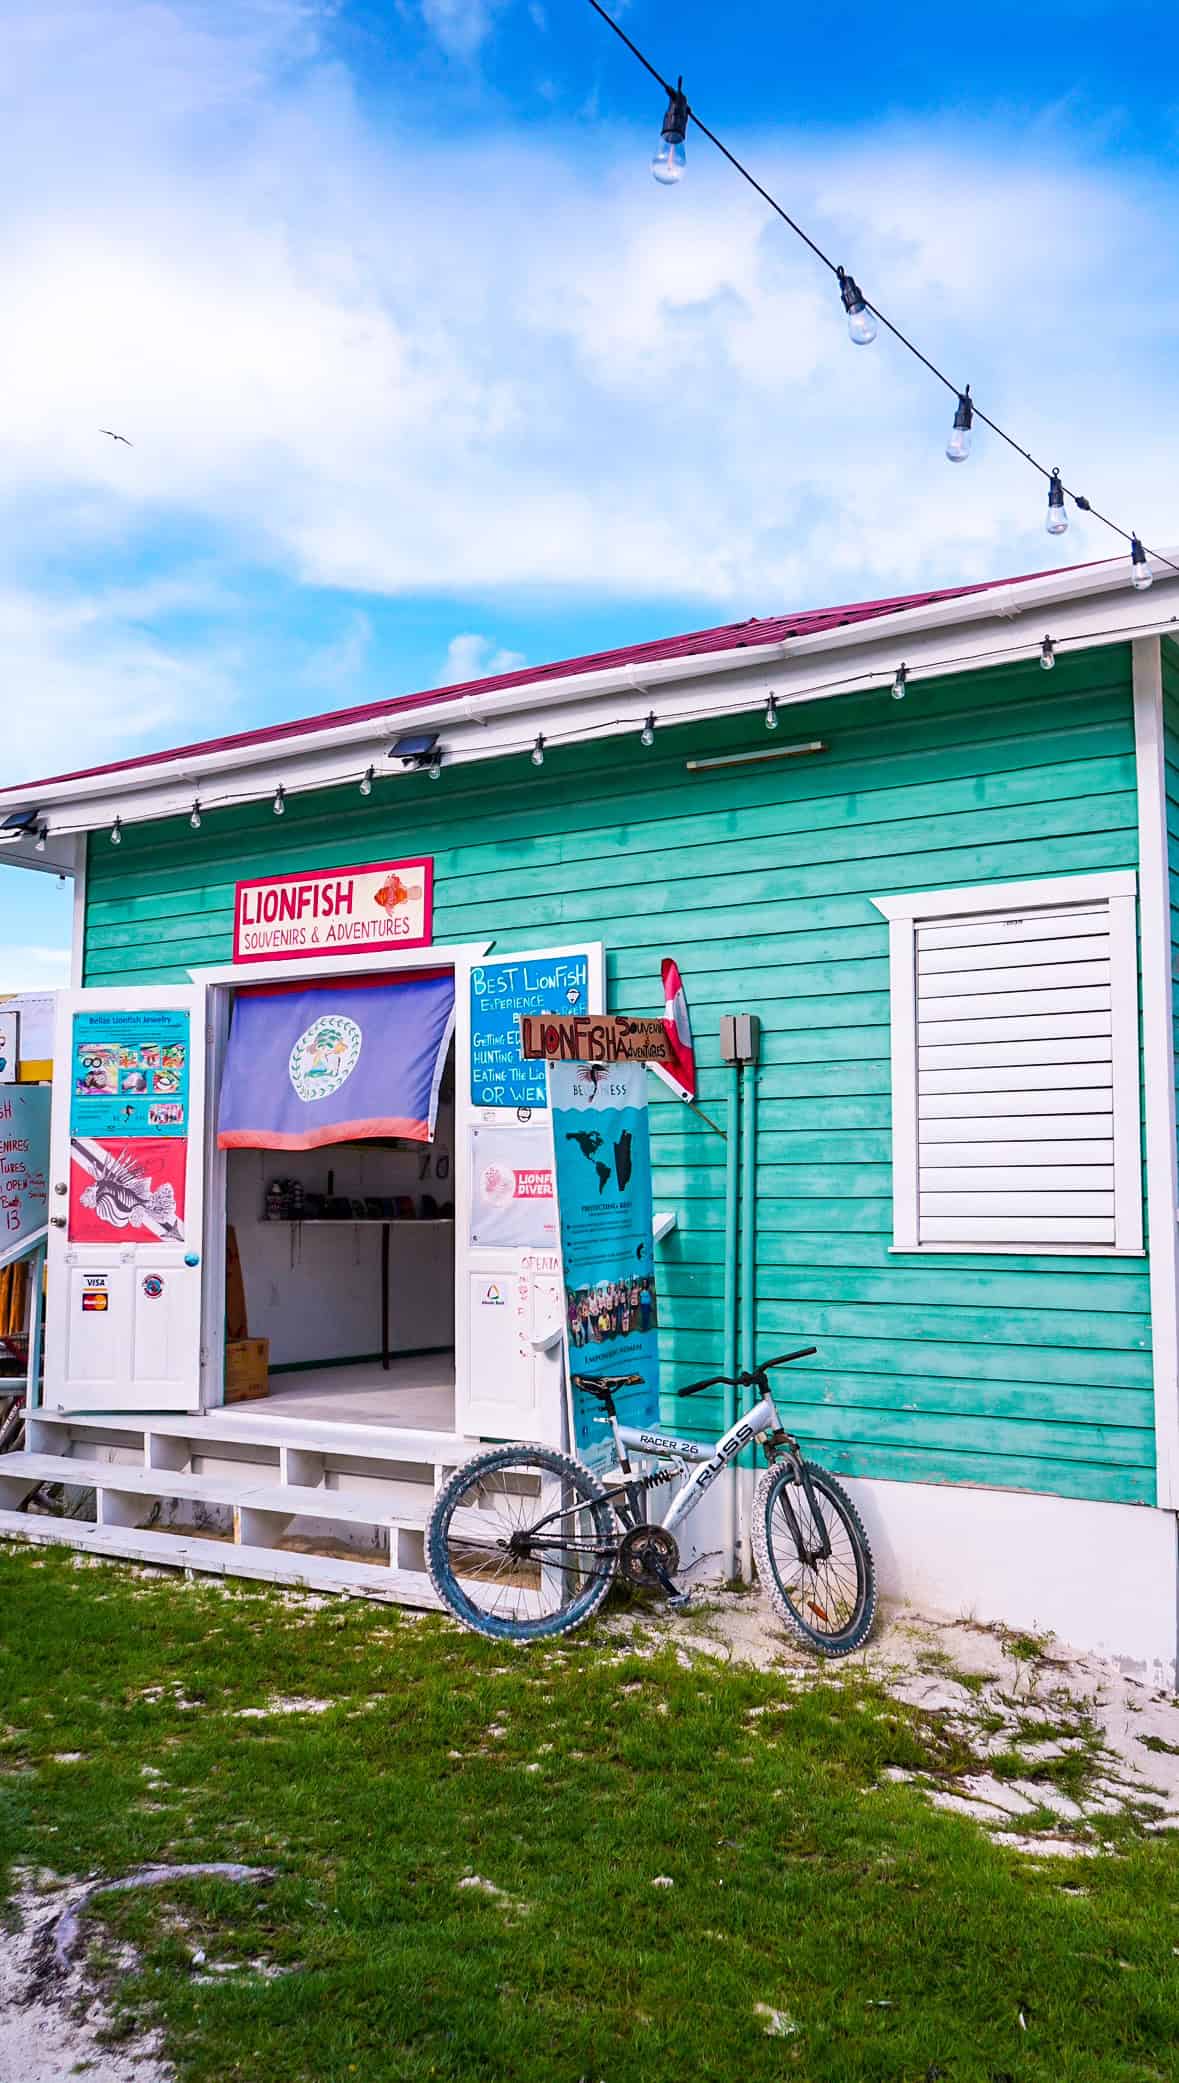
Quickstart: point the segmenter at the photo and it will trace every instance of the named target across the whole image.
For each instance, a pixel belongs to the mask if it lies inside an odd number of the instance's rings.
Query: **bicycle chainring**
[[[642,1525],[625,1532],[619,1551],[619,1570],[624,1581],[635,1587],[660,1587],[660,1581],[651,1566],[652,1557],[657,1560],[667,1575],[674,1577],[679,1565],[678,1546],[675,1537],[657,1525]]]

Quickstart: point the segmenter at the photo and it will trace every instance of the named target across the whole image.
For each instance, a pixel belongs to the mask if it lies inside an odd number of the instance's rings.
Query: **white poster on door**
[[[557,1245],[557,1223],[550,1130],[547,1125],[535,1126],[516,1125],[476,1126],[472,1131],[471,1245],[534,1249]]]

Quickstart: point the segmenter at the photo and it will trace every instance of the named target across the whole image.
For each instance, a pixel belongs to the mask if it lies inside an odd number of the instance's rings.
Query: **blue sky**
[[[697,137],[681,189],[658,190],[647,170],[662,99],[582,0],[150,0],[1,0],[5,467],[0,479],[0,606],[6,638],[5,780],[700,624],[1106,555],[1112,545],[1093,522],[1050,545],[1037,481],[984,435],[962,469],[942,458],[952,404],[889,343],[853,350],[827,277]],[[1179,369],[1179,301],[1174,248],[1179,92],[1166,10],[998,3],[961,30],[944,10],[863,0],[813,11],[628,0],[624,24],[863,286],[1066,476],[1156,542],[1179,540],[1172,394]],[[52,881],[0,870],[0,989],[59,977],[70,905]]]

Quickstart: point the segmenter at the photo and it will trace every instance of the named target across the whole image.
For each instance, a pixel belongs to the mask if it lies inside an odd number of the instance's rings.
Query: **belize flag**
[[[663,958],[662,977],[665,1001],[664,1025],[672,1050],[672,1062],[664,1066],[655,1066],[668,1083],[687,1101],[695,1101],[697,1086],[696,1061],[689,1014],[681,974],[674,958]]]
[[[236,995],[219,1105],[219,1147],[303,1150],[346,1141],[395,1137],[428,1143],[434,1136],[439,1091],[454,1023],[454,979],[450,970],[410,974],[401,979],[344,977],[311,985],[289,984],[242,989]]]

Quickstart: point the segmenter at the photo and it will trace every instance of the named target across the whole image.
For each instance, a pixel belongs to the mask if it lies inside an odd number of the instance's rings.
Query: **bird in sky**
[[[117,442],[121,442],[128,446],[134,445],[128,439],[120,434],[106,428],[98,430],[102,433]]]

